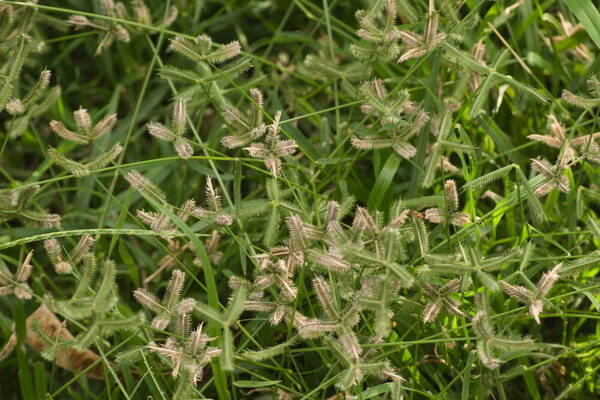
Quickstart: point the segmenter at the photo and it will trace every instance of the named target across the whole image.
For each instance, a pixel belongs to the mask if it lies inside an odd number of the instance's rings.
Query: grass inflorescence
[[[184,0],[0,1],[0,397],[8,399],[484,399],[584,399],[599,397],[600,333],[600,230],[598,216],[600,177],[600,81],[596,78],[600,16],[590,0],[511,1],[461,0],[302,0],[192,1]]]

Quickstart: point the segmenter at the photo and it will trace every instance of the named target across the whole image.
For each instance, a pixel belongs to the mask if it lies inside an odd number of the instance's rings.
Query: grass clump
[[[600,228],[598,220],[600,83],[594,74],[598,61],[596,12],[584,14],[569,0],[509,2],[430,0],[335,1],[331,0],[197,2],[184,0],[0,1],[0,343],[1,399],[371,399],[594,398],[599,395]],[[593,10],[593,2],[579,1],[584,9]]]

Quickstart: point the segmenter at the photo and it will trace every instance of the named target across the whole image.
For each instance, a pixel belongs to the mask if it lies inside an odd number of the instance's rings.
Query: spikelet
[[[182,292],[185,279],[185,274],[180,270],[173,270],[171,278],[167,287],[166,295],[164,299],[165,307],[172,308],[176,306],[178,302]]]
[[[221,198],[217,191],[213,186],[211,178],[207,178],[206,183],[205,189],[206,199],[208,205],[214,212],[220,211],[222,207],[222,203]]]
[[[18,87],[17,83],[21,80],[21,74],[22,68],[32,48],[31,43],[31,38],[26,34],[19,34],[16,40],[16,43],[10,46],[10,51],[3,66],[2,85],[0,88],[0,112],[4,109],[11,115],[21,114],[35,105],[50,83],[51,73],[47,68],[43,69],[36,83],[32,88],[29,94],[23,98],[17,98],[14,90]]]
[[[281,140],[278,135],[280,128],[281,111],[278,111],[275,115],[273,122],[268,128],[269,132],[266,137],[265,143],[260,143],[256,142],[247,147],[243,148],[249,153],[251,157],[263,159],[266,166],[276,178],[280,175],[282,162],[280,158],[285,156],[294,154],[296,151],[297,145],[294,140]]]
[[[62,122],[53,120],[49,125],[52,131],[64,139],[75,142],[81,144],[85,144],[89,143],[89,139],[86,137],[78,134],[67,129]]]
[[[585,271],[594,266],[600,261],[600,251],[595,251],[591,253],[584,256],[568,262],[561,265],[558,271],[559,275],[566,277],[573,276],[580,273]]]
[[[557,189],[566,193],[570,191],[570,188],[568,179],[563,173],[565,167],[557,160],[557,164],[553,166],[548,160],[539,157],[531,160],[531,166],[534,171],[544,176],[545,180],[535,190],[535,194],[539,196],[544,196],[554,189]]]
[[[207,55],[206,56],[206,60],[211,63],[220,64],[239,55],[241,51],[241,44],[237,40],[223,45],[218,49]]]
[[[42,94],[47,88],[49,84],[51,76],[51,71],[46,68],[40,73],[39,79],[36,84],[33,88],[30,94],[26,98],[22,100],[23,109],[27,109],[36,103],[39,99]]]
[[[171,141],[175,139],[175,136],[171,129],[160,123],[152,121],[147,124],[148,133],[153,136],[158,138],[162,140]]]
[[[178,13],[178,8],[175,6],[171,6],[169,10],[168,15],[162,21],[158,21],[154,22],[152,16],[150,8],[145,4],[144,0],[132,0],[131,4],[133,11],[133,19],[139,23],[143,25],[163,27],[164,28],[169,26],[177,19]],[[124,19],[128,19],[126,10],[122,10],[118,12],[122,14]],[[149,32],[150,35],[155,32]]]
[[[591,98],[578,95],[566,89],[564,89],[561,95],[562,99],[571,105],[584,109],[591,109],[600,106],[600,98]],[[588,88],[590,92],[593,96],[600,97],[598,91],[598,81],[596,77],[592,76],[588,81]]]
[[[80,107],[77,111],[73,112],[75,123],[80,132],[89,137],[91,136],[92,126],[92,122],[91,117],[86,108]]]
[[[360,360],[363,350],[360,345],[357,337],[355,333],[350,331],[341,335],[337,339],[341,349],[352,359],[356,361]]]
[[[313,279],[313,289],[321,306],[327,315],[334,320],[338,320],[340,317],[330,287],[322,276],[318,276]]]
[[[70,258],[72,263],[76,265],[77,264],[82,261],[83,257],[90,252],[91,249],[95,242],[95,240],[92,235],[87,234],[82,236],[75,247],[73,249],[70,254]]]
[[[365,40],[366,44],[352,44],[349,49],[355,57],[361,60],[375,61],[379,60],[386,61],[396,58],[400,50],[397,41],[400,36],[400,32],[395,25],[396,17],[396,7],[395,2],[391,0],[387,0],[384,5],[382,13],[378,7],[371,12],[363,10],[356,11],[355,16],[360,27],[356,32],[357,36]],[[384,20],[382,27],[377,22],[378,18]]]
[[[116,112],[115,114],[111,114],[105,117],[96,124],[92,130],[92,134],[90,138],[91,140],[95,140],[101,137],[112,130],[118,119]]]
[[[81,29],[85,27],[90,25],[90,21],[87,17],[80,15],[72,15],[67,19],[67,23],[72,25],[77,29]]]
[[[465,213],[458,212],[459,204],[458,194],[456,188],[455,180],[447,180],[444,185],[445,210],[434,208],[427,209],[425,213],[425,218],[432,223],[444,223],[448,220],[452,225],[461,226],[467,224],[470,220],[470,216]]]
[[[48,150],[48,155],[58,165],[72,174],[77,177],[81,177],[89,175],[95,171],[104,167],[114,160],[120,154],[123,149],[121,145],[117,143],[110,149],[106,152],[91,161],[84,163],[77,162],[66,157],[60,153],[55,149],[51,147]]]
[[[150,135],[162,140],[168,141],[173,143],[173,146],[180,158],[187,159],[193,155],[193,150],[190,144],[183,136],[186,132],[187,128],[187,116],[186,107],[187,99],[180,99],[174,105],[171,117],[170,126],[168,127],[156,121],[152,121],[147,124],[147,130]]]
[[[159,299],[154,295],[147,290],[142,288],[134,290],[133,294],[135,298],[141,305],[154,312],[159,313],[165,311],[165,309],[160,303]]]
[[[243,146],[260,137],[267,131],[267,127],[263,121],[263,93],[258,89],[254,88],[249,90],[249,94],[252,101],[248,112],[244,113],[231,104],[227,104],[223,109],[221,113],[227,123],[233,130],[232,135],[224,136],[221,141],[224,146],[230,148],[235,148]]]
[[[550,271],[544,273],[538,282],[537,289],[541,297],[545,297],[550,291],[556,282],[560,277],[559,273],[562,267],[562,262],[553,267]]]
[[[535,134],[526,136],[530,139],[541,142],[551,147],[560,149],[564,145],[566,145],[565,141],[566,139],[566,129],[558,120],[553,114],[549,114],[548,119],[550,123],[550,130],[553,135],[541,135]]]
[[[513,168],[514,170],[514,165],[509,165],[492,171],[492,172],[467,182],[464,186],[465,189],[480,189],[486,186],[492,182],[496,180],[500,179],[509,173]]]
[[[429,233],[425,224],[422,217],[413,212],[411,214],[411,218],[421,253],[423,255],[427,254],[429,249]]]
[[[115,3],[113,0],[101,0],[103,14],[110,18],[94,18],[91,20],[84,16],[80,15],[71,15],[66,22],[78,30],[87,27],[100,31],[101,38],[96,49],[96,55],[101,54],[104,50],[112,45],[115,39],[122,42],[127,43],[130,41],[130,31],[122,25],[113,20],[114,18],[123,19],[133,19],[124,4],[120,2]],[[137,0],[134,9],[140,9],[139,4],[141,0]]]
[[[77,177],[81,177],[86,176],[90,174],[90,170],[85,165],[70,159],[66,157],[53,148],[51,146],[48,150],[48,155],[52,160],[53,162],[57,164],[62,168],[73,174],[73,175]]]
[[[524,287],[510,284],[504,281],[501,281],[502,286],[503,286],[506,293],[510,296],[523,303],[529,302],[534,296],[534,293]]]
[[[312,262],[329,270],[333,272],[340,273],[345,273],[350,271],[351,265],[347,261],[343,259],[342,255],[337,251],[335,249],[331,249],[327,252],[323,252],[316,250],[311,249],[309,252],[309,258]]]
[[[14,294],[18,299],[23,300],[31,299],[33,291],[27,282],[32,272],[32,266],[30,262],[33,254],[33,250],[28,253],[23,261],[19,266],[14,276],[8,269],[3,266],[0,266],[0,296],[11,294]]]
[[[286,218],[286,224],[288,228],[290,237],[294,244],[302,244],[305,248],[307,243],[318,235],[318,229],[312,225],[303,221],[298,215],[293,214]]]
[[[107,133],[113,128],[117,121],[117,114],[112,114],[107,116],[100,121],[95,125],[93,125],[91,116],[85,108],[81,107],[73,113],[74,120],[77,127],[77,133],[66,128],[62,122],[53,120],[49,124],[52,131],[64,139],[80,144],[87,144],[96,140]],[[104,167],[115,160],[124,148],[120,144],[116,143],[106,152],[87,162],[79,162],[68,158],[51,147],[48,150],[49,157],[57,164],[61,167],[77,177],[81,177],[89,175],[95,171]]]
[[[188,59],[191,61],[196,61],[200,58],[201,61],[201,55],[196,52],[200,49],[204,51],[208,51],[210,44],[207,46],[198,46],[198,48],[191,42],[182,36],[178,35],[171,39],[169,48]],[[207,36],[205,35],[197,37],[196,41],[200,43],[206,42],[200,39],[203,38]]]
[[[146,346],[149,350],[157,354],[161,361],[173,369],[171,375],[175,378],[180,378],[178,387],[175,392],[175,398],[187,398],[189,393],[194,385],[203,378],[203,369],[214,358],[221,354],[221,350],[207,345],[207,343],[216,339],[202,334],[203,324],[198,324],[195,330],[186,332],[181,339],[168,338],[161,346],[152,341]]]
[[[242,357],[255,362],[260,362],[265,360],[274,358],[284,353],[287,349],[295,344],[295,340],[291,339],[283,343],[267,348],[260,350],[247,350],[242,353]]]
[[[522,286],[513,285],[503,281],[500,282],[503,286],[506,293],[521,303],[529,305],[529,312],[536,322],[536,323],[540,324],[539,314],[543,311],[544,300],[556,281],[560,278],[559,272],[562,267],[562,263],[559,263],[549,271],[543,274],[538,283],[535,291],[530,290]]]
[[[150,197],[162,204],[167,204],[166,195],[153,183],[149,179],[145,178],[142,174],[134,170],[129,172],[125,176],[125,178],[129,183],[132,187],[145,196]]]
[[[193,154],[193,149],[189,143],[185,139],[181,138],[177,138],[174,142],[174,148],[179,156],[179,157],[183,159],[187,159],[191,157]]]
[[[44,247],[49,258],[56,272],[60,274],[66,274],[71,273],[73,268],[71,264],[67,261],[64,258],[62,247],[56,239],[48,239],[44,241]]]
[[[459,207],[459,203],[458,196],[456,188],[456,184],[454,180],[450,179],[445,182],[444,186],[444,190],[447,207],[452,211],[456,211]]]
[[[141,288],[134,291],[134,296],[136,300],[146,308],[155,313],[156,315],[151,324],[154,329],[163,330],[174,321],[180,324],[181,317],[191,312],[196,305],[196,301],[191,298],[180,299],[185,279],[185,274],[179,270],[173,270],[167,289],[162,301],[161,301],[154,295],[145,289]]]
[[[425,305],[423,313],[423,321],[426,323],[434,321],[442,310],[446,310],[451,313],[465,316],[465,313],[460,310],[459,303],[450,296],[451,294],[459,291],[461,284],[461,278],[456,278],[451,280],[441,287],[425,282],[421,284],[428,297],[432,299]]]
[[[434,50],[444,43],[448,39],[453,39],[455,35],[448,35],[443,32],[438,32],[438,14],[435,9],[435,1],[429,1],[429,6],[425,31],[421,35],[407,31],[400,31],[399,33],[402,40],[406,46],[406,49],[397,61],[397,63],[402,63],[410,59],[420,57]]]
[[[211,178],[207,177],[205,188],[205,202],[209,209],[206,209],[198,206],[191,208],[189,213],[199,219],[207,219],[221,226],[230,226],[233,222],[233,217],[222,209],[222,203],[221,198],[216,188],[213,186]]]
[[[89,162],[85,164],[86,168],[90,171],[88,172],[91,173],[96,170],[103,168],[115,160],[119,154],[123,151],[123,147],[118,143],[114,145],[110,149],[101,155]]]
[[[203,34],[196,37],[194,43],[182,36],[177,36],[171,40],[170,47],[172,50],[183,56],[191,61],[198,63],[205,62],[216,64],[222,63],[239,55],[241,51],[241,45],[237,40],[224,45],[220,45],[216,50],[211,50],[212,41],[208,35]]]

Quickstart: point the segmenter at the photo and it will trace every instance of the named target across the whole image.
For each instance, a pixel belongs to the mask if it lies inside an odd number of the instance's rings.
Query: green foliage
[[[24,224],[45,227],[54,227],[60,225],[61,217],[57,214],[51,214],[44,211],[33,209],[30,205],[33,197],[40,189],[40,185],[31,185],[21,187],[17,189],[5,189],[0,192],[0,220],[5,221],[9,221],[15,219],[21,220]]]
[[[50,309],[72,321],[81,320],[86,320],[86,330],[77,335],[72,342],[67,342],[67,346],[79,351],[84,351],[101,339],[122,330],[131,331],[135,330],[140,321],[137,316],[125,317],[120,314],[117,309],[119,298],[116,292],[116,264],[109,260],[104,261],[100,267],[99,276],[93,289],[91,287],[98,270],[96,259],[93,254],[89,253],[83,257],[81,277],[70,299],[66,300],[57,300],[48,296],[45,301]]]
[[[316,0],[189,1],[185,0],[0,1],[0,346],[0,398],[147,399],[398,399],[568,398],[593,398],[600,390],[597,382],[600,239],[598,216],[600,83],[594,74],[598,61],[596,9],[590,1],[381,0],[376,2]]]
[[[44,68],[40,74],[38,80],[25,97],[21,98],[16,97],[18,88],[21,80],[21,72],[28,56],[32,49],[29,36],[25,34],[21,34],[11,48],[4,63],[0,69],[0,85],[0,111],[5,110],[12,115],[22,114],[36,104],[40,97],[49,85],[51,74],[50,70]]]

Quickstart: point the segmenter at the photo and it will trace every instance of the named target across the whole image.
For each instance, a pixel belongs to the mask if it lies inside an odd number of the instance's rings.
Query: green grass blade
[[[372,210],[382,208],[382,204],[393,181],[395,175],[400,165],[401,159],[397,154],[391,153],[380,171],[372,188],[368,200],[368,208]]]
[[[581,23],[590,37],[600,49],[600,13],[591,0],[564,0],[564,2],[570,10],[577,18]]]

